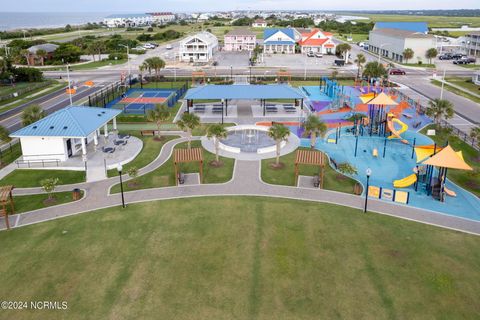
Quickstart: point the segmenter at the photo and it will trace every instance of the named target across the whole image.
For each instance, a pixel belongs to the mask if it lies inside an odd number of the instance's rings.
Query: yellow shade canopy
[[[446,168],[465,170],[473,170],[464,160],[462,155],[460,155],[451,148],[451,146],[447,146],[439,152],[430,158],[424,161],[423,164]]]
[[[383,92],[382,92],[372,99],[363,103],[367,103],[371,105],[383,105],[394,106],[399,104],[387,95]]]
[[[417,160],[417,163],[419,163],[431,156],[435,153],[437,153],[442,150],[442,147],[434,145],[425,145],[423,146],[416,146],[415,148],[415,152]]]
[[[366,104],[367,103],[375,97],[375,93],[373,92],[369,93],[366,93],[359,96],[361,97],[359,97],[362,102],[362,103]]]

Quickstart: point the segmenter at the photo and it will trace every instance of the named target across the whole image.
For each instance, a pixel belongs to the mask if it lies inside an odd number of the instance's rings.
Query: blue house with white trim
[[[408,31],[418,33],[422,33],[427,34],[429,30],[428,29],[428,24],[425,22],[376,22],[374,26],[373,30],[380,29],[394,29]]]
[[[93,143],[96,147],[103,127],[103,135],[108,138],[108,123],[112,120],[114,130],[116,130],[116,118],[122,111],[117,109],[74,106],[70,106],[53,113],[40,120],[21,129],[11,134],[10,137],[20,139],[23,157],[23,160],[33,161],[50,160],[54,160],[65,161],[69,158],[78,155],[82,155],[85,160],[87,156],[87,144]]]
[[[295,45],[297,41],[301,39],[301,34],[297,33],[299,32],[293,28],[271,28],[264,30],[264,44],[263,42],[264,49],[264,53],[276,53],[295,54]]]

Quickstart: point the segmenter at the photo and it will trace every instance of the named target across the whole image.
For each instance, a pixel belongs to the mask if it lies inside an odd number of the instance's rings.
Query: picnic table
[[[115,148],[111,147],[105,147],[101,150],[105,153],[113,153],[115,150]]]
[[[1,203],[2,207],[0,210],[0,216],[4,216],[5,218],[5,222],[7,229],[10,229],[9,221],[8,216],[7,205],[10,204],[11,208],[11,214],[14,214],[14,205],[12,191],[14,187],[15,186],[9,185],[5,186],[1,186],[0,189],[0,205]]]

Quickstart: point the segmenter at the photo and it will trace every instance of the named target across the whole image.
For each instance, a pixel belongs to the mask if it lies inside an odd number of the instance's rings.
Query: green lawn
[[[48,86],[36,89],[24,94],[20,95],[17,97],[0,102],[0,110],[3,112],[11,109],[22,104],[29,102],[39,97],[50,93],[65,87],[65,83],[60,83],[56,81],[49,81],[50,83]]]
[[[480,311],[479,251],[480,237],[372,213],[363,214],[359,210],[333,205],[290,200],[254,197],[208,197],[151,202],[110,208],[38,224],[0,233],[0,273],[4,275],[0,289],[0,298],[15,301],[67,301],[67,310],[1,310],[3,319],[252,319],[476,319]]]
[[[455,28],[467,24],[471,27],[480,27],[480,17],[466,17],[454,16],[456,17],[448,16],[432,16],[414,15],[378,14],[365,14],[357,12],[353,13],[353,15],[358,16],[364,16],[370,18],[374,22],[380,21],[391,22],[427,22],[430,28],[448,28],[446,27]],[[357,20],[363,22],[370,22],[367,20]]]
[[[435,68],[436,66],[435,64],[421,63],[422,64],[416,63],[401,63],[401,65],[408,66],[424,68]]]
[[[54,202],[45,201],[49,197],[45,194],[40,194],[20,196],[14,196],[14,205],[16,214],[43,208],[61,204],[68,203],[73,201],[72,192],[58,192],[54,194]],[[7,207],[8,211],[11,208]],[[82,192],[82,198],[83,196],[83,190]]]
[[[472,102],[480,103],[480,98],[470,94],[451,86],[447,84],[444,84],[444,90],[450,91],[451,92],[457,95],[462,96],[468,99],[474,101]],[[442,83],[440,81],[436,80],[431,80],[431,83],[439,87],[443,86],[442,85]]]
[[[94,69],[101,67],[112,65],[116,65],[125,64],[127,61],[127,59],[110,60],[104,59],[105,60],[97,61],[92,61],[92,62],[71,67],[72,72],[73,71],[77,70]]]
[[[134,160],[123,166],[123,171],[126,173],[130,167],[135,167],[138,169],[142,168],[153,161],[159,154],[162,147],[166,142],[171,140],[177,138],[177,136],[164,136],[162,141],[157,141],[152,137],[141,136],[139,131],[122,131],[123,134],[130,134],[142,140],[143,144],[142,150],[138,156]],[[118,174],[117,169],[112,169],[107,171],[108,177],[117,176]]]
[[[59,185],[71,184],[85,182],[85,171],[55,170],[17,169],[0,180],[0,185],[13,185],[18,188],[40,187],[40,181],[46,178],[60,178]]]
[[[2,168],[13,162],[19,158],[22,154],[21,146],[20,143],[16,143],[11,145],[11,148],[9,148],[2,152],[0,156],[0,168]]]
[[[138,177],[132,181],[124,184],[124,190],[128,191],[141,189],[174,186],[175,184],[175,178],[173,162],[172,158],[169,158],[162,166],[147,174]],[[203,171],[204,177],[204,183],[223,183],[231,180],[233,173],[234,159],[221,157],[221,161],[225,164],[221,167],[212,167],[209,163],[215,159],[215,155],[205,150],[203,151],[204,161]],[[180,165],[180,171],[184,173],[195,173],[199,172],[199,168],[198,163],[186,163]],[[111,193],[116,193],[120,192],[120,186],[116,185],[111,189]],[[201,147],[201,141],[192,141],[192,147]],[[175,148],[184,148],[188,147],[186,142],[177,145]]]
[[[350,37],[352,38],[351,43],[354,43],[366,41],[368,40],[368,33],[364,34],[343,34],[341,35],[337,32],[335,32],[334,35],[337,39],[340,39],[344,41],[347,41],[347,38]]]
[[[476,64],[460,64],[459,66],[463,67],[464,68],[478,70],[480,70],[480,65]]]
[[[443,146],[448,139],[449,144],[456,152],[461,150],[465,161],[475,170],[473,171],[466,171],[450,169],[449,168],[447,177],[465,189],[480,197],[480,153],[454,135],[448,135],[445,130],[436,130],[436,136],[430,136],[437,144]],[[421,130],[421,134],[426,134],[428,129],[434,129],[434,125],[430,125]]]
[[[470,77],[446,77],[445,80],[451,83],[461,87],[475,94],[480,95],[480,86],[473,83],[472,78]]]
[[[275,159],[270,159],[262,160],[261,169],[261,177],[264,182],[272,184],[295,186],[295,181],[294,164],[296,152],[293,152],[280,157],[280,161],[284,163],[285,167],[281,169],[274,169],[269,165],[275,163]],[[333,169],[327,164],[325,167],[324,180],[324,189],[325,189],[348,193],[353,193],[354,186],[356,181],[339,173]],[[301,165],[299,168],[299,175],[313,176],[319,174],[319,168],[314,166],[307,166]],[[298,148],[300,149],[311,150],[308,148]]]

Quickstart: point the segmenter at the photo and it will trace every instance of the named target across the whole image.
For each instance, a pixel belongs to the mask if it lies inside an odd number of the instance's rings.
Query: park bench
[[[313,175],[313,184],[315,188],[318,188],[320,184],[320,179],[319,175],[315,175],[314,177]]]
[[[181,171],[178,175],[177,179],[178,179],[179,184],[184,184],[185,182],[185,176]]]
[[[141,135],[142,136],[155,136],[157,134],[157,130],[142,130],[140,131]]]

